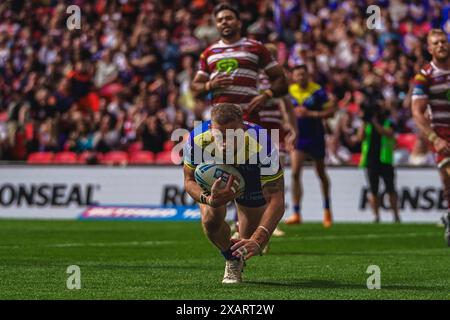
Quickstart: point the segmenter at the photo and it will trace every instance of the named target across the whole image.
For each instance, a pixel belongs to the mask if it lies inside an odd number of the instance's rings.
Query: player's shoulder
[[[256,144],[258,146],[256,152],[262,151],[261,150],[261,146],[265,144],[264,142],[265,140],[269,146],[272,142],[271,141],[271,132],[265,128],[257,124],[251,122],[245,121],[244,121],[246,136],[252,139]]]
[[[292,83],[294,84],[290,84],[288,88],[288,91],[291,93],[295,91],[299,90],[300,87],[298,83]]]
[[[195,145],[202,146],[206,143],[210,144],[209,143],[211,139],[210,125],[211,121],[207,121],[203,121],[192,130],[190,131],[189,136],[188,143],[192,145]]]
[[[263,127],[255,123],[247,121],[244,121],[244,123],[246,130],[247,131],[251,129],[257,132],[258,132],[263,129],[264,129]]]
[[[264,46],[264,44],[260,41],[253,39],[244,38],[243,41],[244,43],[255,46]]]
[[[214,51],[221,50],[221,45],[220,41],[216,41],[208,46],[208,47],[203,50],[200,56],[200,58],[206,58],[211,55],[217,52]]]
[[[415,76],[415,80],[421,80],[425,81],[432,77],[433,74],[436,70],[435,66],[430,62],[428,62],[422,66],[420,70]]]
[[[322,86],[319,84],[315,82],[311,81],[310,81],[308,85],[308,89],[312,92],[314,92],[322,90]]]

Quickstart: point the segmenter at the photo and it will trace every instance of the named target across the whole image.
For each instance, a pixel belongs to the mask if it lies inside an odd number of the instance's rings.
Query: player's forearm
[[[196,80],[191,83],[191,90],[194,96],[194,97],[198,97],[203,94],[207,92],[206,87],[207,80]]]
[[[188,194],[197,202],[200,202],[200,199],[201,195],[204,191],[196,182],[195,180],[185,179],[184,184],[185,189]]]
[[[298,130],[296,118],[294,111],[294,109],[291,103],[288,98],[283,98],[281,104],[283,110],[283,114],[291,130],[295,130],[294,131],[298,136]]]
[[[284,193],[284,178],[282,175],[281,177],[273,181],[266,183],[263,187],[263,193],[266,200],[267,204],[262,217],[260,223],[263,227],[267,228],[270,234],[271,235],[274,230],[281,219],[284,213],[285,208]]]
[[[280,193],[272,196],[267,204],[266,208],[261,219],[260,225],[264,226],[269,230],[270,234],[274,231],[284,214],[285,210],[284,194]]]
[[[374,121],[372,122],[375,128],[380,135],[384,135],[389,137],[393,137],[394,136],[394,132],[393,130],[389,128],[390,129],[385,128],[378,123],[379,122]]]
[[[273,93],[274,97],[282,97],[288,94],[288,82],[284,74],[277,77],[271,81],[271,89]]]
[[[324,105],[324,110],[320,111],[310,111],[308,112],[308,116],[313,117],[311,118],[325,119],[332,117],[333,117],[337,110],[337,107],[333,104],[330,105],[331,102],[329,102],[325,107]]]
[[[425,117],[424,113],[423,113],[419,111],[415,111],[413,108],[413,117],[417,126],[424,136],[427,137],[434,133],[434,131],[431,126],[428,119]]]
[[[412,108],[411,106],[413,119],[414,119],[417,126],[424,136],[428,138],[429,140],[430,135],[434,134],[434,130],[432,128],[429,120],[425,116],[426,109],[429,102],[428,99],[416,99],[412,101]]]

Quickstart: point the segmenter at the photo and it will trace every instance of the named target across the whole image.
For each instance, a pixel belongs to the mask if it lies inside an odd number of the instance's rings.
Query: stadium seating
[[[105,154],[101,162],[102,163],[108,165],[125,165],[128,163],[129,157],[127,153],[122,151],[112,151]]]
[[[169,140],[165,142],[163,146],[165,152],[166,151],[171,151],[174,145],[174,142]]]
[[[103,158],[103,154],[90,151],[86,151],[78,155],[78,163],[81,164],[93,164],[102,163]]]
[[[155,159],[155,163],[158,164],[164,165],[173,164],[173,162],[171,156],[171,151],[164,151],[157,154]]]
[[[129,164],[133,164],[137,165],[142,164],[153,164],[154,162],[154,155],[152,152],[148,151],[137,151],[135,152],[130,154],[129,159]]]
[[[75,164],[79,163],[77,154],[73,152],[67,152],[69,151],[65,152],[62,152],[56,153],[53,159],[53,163],[56,164]]]
[[[406,133],[404,134],[399,134],[397,138],[397,148],[402,149],[407,149],[410,153],[413,149],[417,139],[417,136],[413,133]]]
[[[32,153],[28,156],[27,163],[30,164],[51,164],[53,160],[54,156],[54,153],[52,152],[34,152],[36,153]]]
[[[358,166],[361,158],[361,154],[359,153],[354,153],[353,155],[352,153],[351,160],[351,164],[354,165]]]
[[[142,142],[135,142],[131,144],[130,144],[127,150],[127,151],[130,155],[134,153],[135,152],[142,151]]]

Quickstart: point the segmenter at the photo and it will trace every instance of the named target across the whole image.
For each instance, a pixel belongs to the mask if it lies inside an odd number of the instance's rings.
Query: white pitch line
[[[21,247],[17,245],[0,245],[0,249],[4,248],[9,249],[17,249]]]
[[[340,240],[365,239],[378,239],[401,238],[433,237],[440,234],[440,232],[429,232],[427,233],[414,233],[392,234],[374,234],[352,235],[346,235],[340,236],[336,235],[320,236],[307,236],[285,237],[278,238],[273,236],[270,241],[280,242],[295,241]],[[102,242],[80,243],[58,243],[45,245],[45,247],[63,248],[68,247],[106,247],[129,246],[154,246],[172,244],[181,241],[131,241],[129,242]],[[25,246],[13,245],[0,245],[0,249],[4,248],[9,249],[17,249]]]

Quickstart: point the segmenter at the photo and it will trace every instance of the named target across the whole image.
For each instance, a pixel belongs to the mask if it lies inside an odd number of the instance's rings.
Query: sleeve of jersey
[[[328,97],[328,95],[326,91],[322,88],[321,88],[319,92],[320,100],[324,109],[330,108],[331,107],[331,103]]]
[[[273,67],[278,65],[278,63],[276,59],[270,52],[263,44],[260,44],[260,57],[259,55],[260,61],[260,65],[259,67],[265,71],[269,70]]]
[[[418,99],[428,98],[428,93],[429,83],[427,78],[426,75],[421,72],[414,77],[413,85],[414,85],[412,94],[412,98],[413,100]]]
[[[280,163],[279,153],[277,148],[269,141],[267,153],[264,148],[260,154],[260,161],[261,173],[260,177],[261,185],[263,186],[267,183],[278,179],[284,175],[284,173]]]
[[[206,56],[205,51],[200,55],[199,64],[199,68],[197,72],[199,74],[201,74],[207,77],[209,77],[210,74],[207,62],[207,60]]]

